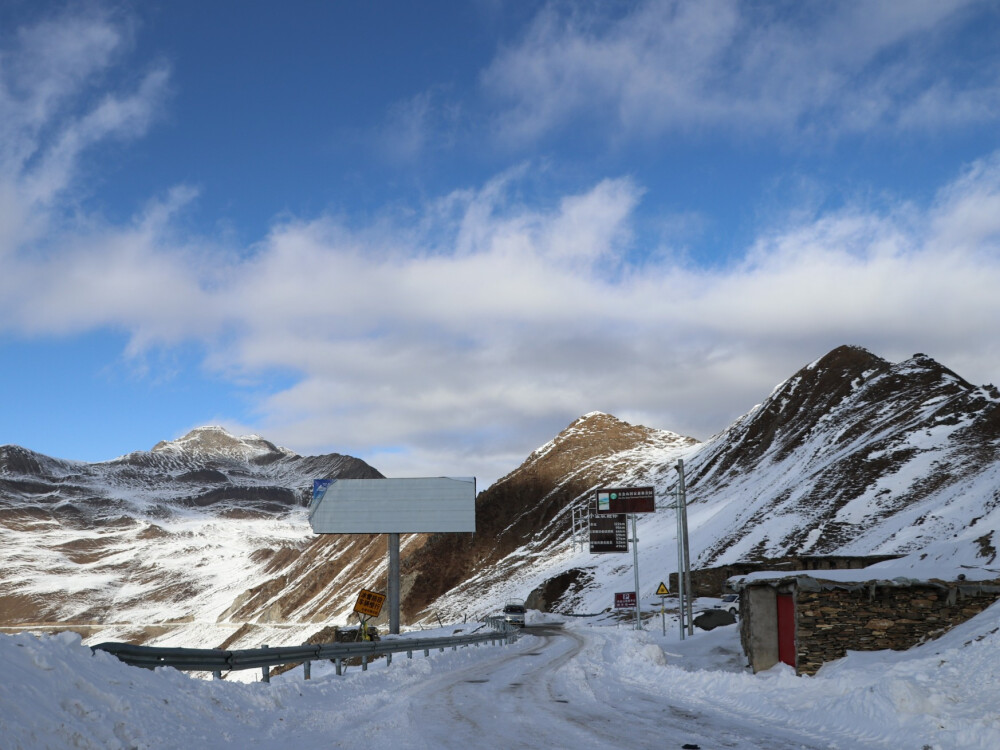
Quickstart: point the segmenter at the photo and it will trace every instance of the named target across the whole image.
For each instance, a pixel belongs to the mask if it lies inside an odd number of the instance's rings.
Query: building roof
[[[951,564],[929,563],[925,564],[910,557],[888,561],[860,569],[791,571],[787,570],[762,571],[730,577],[727,582],[733,589],[738,590],[753,584],[777,585],[783,582],[795,581],[800,588],[816,590],[820,588],[859,588],[872,586],[957,585],[961,586],[1000,585],[1000,568]]]

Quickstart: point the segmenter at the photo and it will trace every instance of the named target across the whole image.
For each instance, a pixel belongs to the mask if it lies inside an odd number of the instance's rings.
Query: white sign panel
[[[315,533],[410,533],[433,532],[475,532],[476,478],[431,477],[426,478],[333,479],[324,490],[317,488],[309,510],[310,525]]]

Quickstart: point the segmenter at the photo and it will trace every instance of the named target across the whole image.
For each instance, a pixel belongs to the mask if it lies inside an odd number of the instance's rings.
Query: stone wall
[[[798,674],[814,674],[824,663],[843,657],[849,649],[857,651],[888,649],[905,650],[923,641],[932,639],[981,612],[1000,598],[1000,580],[988,584],[966,583],[934,583],[899,586],[882,585],[845,588],[829,586],[811,590],[798,585],[796,593],[796,634],[797,668]]]

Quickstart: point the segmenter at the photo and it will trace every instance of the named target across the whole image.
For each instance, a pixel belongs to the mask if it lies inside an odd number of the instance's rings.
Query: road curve
[[[378,742],[380,746],[434,750],[445,748],[570,748],[578,750],[677,748],[696,746],[705,750],[723,748],[746,750],[819,750],[827,745],[808,741],[793,732],[756,725],[748,733],[746,722],[711,707],[683,707],[620,679],[621,670],[605,670],[609,640],[621,634],[553,626],[525,627],[525,637],[512,646],[495,649],[495,656],[478,660],[466,667],[431,675],[417,685],[401,689],[393,706],[380,708],[377,716],[367,716],[363,726],[339,732],[338,746],[347,747]]]

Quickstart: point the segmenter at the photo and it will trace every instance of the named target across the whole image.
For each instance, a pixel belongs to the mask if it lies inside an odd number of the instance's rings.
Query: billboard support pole
[[[389,556],[388,577],[389,629],[390,634],[398,635],[400,631],[400,533],[388,533],[388,552]]]

